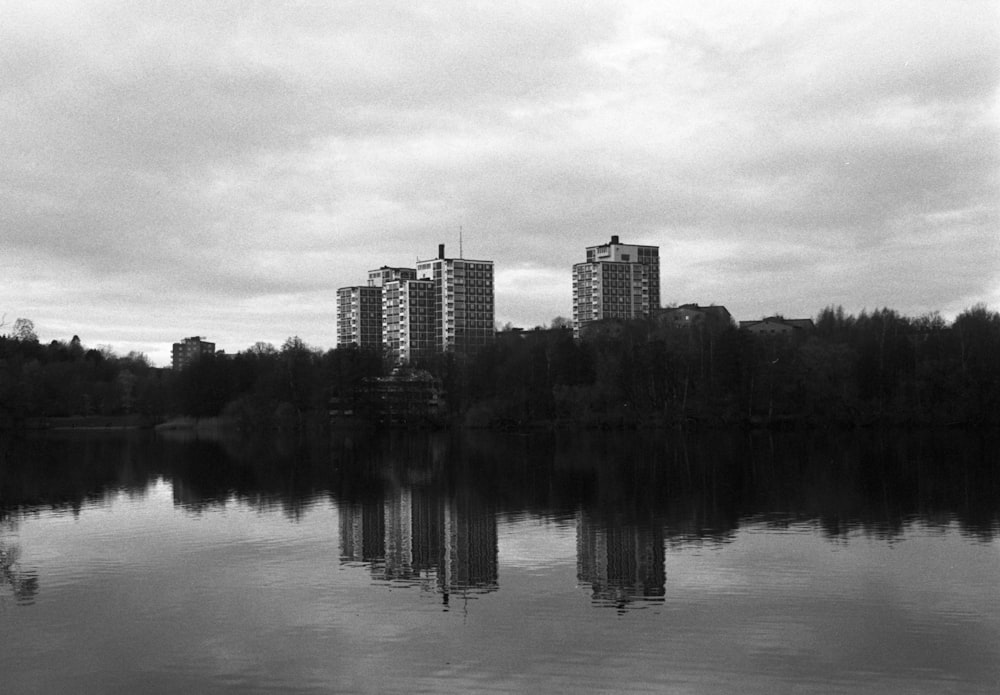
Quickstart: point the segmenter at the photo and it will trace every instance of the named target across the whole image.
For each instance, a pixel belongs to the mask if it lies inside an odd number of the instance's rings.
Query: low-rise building
[[[758,320],[740,321],[739,329],[758,336],[789,337],[804,335],[812,331],[815,327],[812,319],[786,319],[780,316],[772,316]]]
[[[655,310],[652,316],[655,324],[660,328],[673,329],[682,329],[703,328],[715,333],[720,332],[734,325],[733,319],[730,313],[724,306],[718,305],[701,306],[697,304],[686,304],[676,307],[672,307]]]
[[[441,381],[426,371],[399,366],[387,377],[365,377],[359,384],[333,396],[330,400],[330,412],[331,422],[338,425],[366,423],[370,425],[389,426],[409,426],[418,427],[442,424],[445,411],[444,393]]]

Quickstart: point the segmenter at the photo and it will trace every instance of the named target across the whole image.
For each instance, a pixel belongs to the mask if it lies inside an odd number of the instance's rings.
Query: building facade
[[[388,280],[382,288],[382,334],[383,346],[387,354],[396,361],[405,364],[414,360],[430,356],[435,350],[434,333],[435,329],[434,296],[434,287],[432,281],[409,279]]]
[[[652,315],[657,327],[673,330],[681,330],[704,329],[711,333],[719,333],[734,326],[733,318],[730,313],[723,305],[713,305],[684,304],[679,306],[653,310]]]
[[[641,245],[621,244],[616,234],[609,243],[586,248],[586,262],[573,265],[573,321],[574,335],[579,336],[580,329],[588,323],[605,319],[632,319],[647,316],[660,305],[660,275],[658,247]]]
[[[778,316],[773,316],[757,320],[739,321],[740,330],[759,336],[788,338],[804,336],[812,331],[815,327],[812,319],[788,319]]]
[[[200,336],[194,336],[186,338],[179,342],[172,345],[172,365],[173,369],[178,370],[188,366],[203,355],[213,355],[215,352],[215,344],[202,340]]]
[[[382,287],[370,286],[355,286],[340,288],[337,292],[337,344],[339,348],[353,346],[380,350],[382,345]]]
[[[495,336],[494,270],[492,261],[446,258],[443,243],[436,258],[417,262],[417,275],[419,279],[433,283],[434,318],[434,335],[435,351],[442,353],[474,354],[493,341]]]
[[[446,258],[443,243],[436,258],[418,262],[417,268],[382,267],[368,272],[368,285],[338,289],[337,323],[338,347],[353,345],[381,348],[390,359],[402,364],[438,353],[473,354],[493,341],[495,332],[494,277],[492,261]]]
[[[353,346],[381,350],[385,336],[383,334],[384,319],[383,314],[383,288],[389,282],[416,279],[416,269],[384,266],[368,272],[368,285],[339,288],[337,292],[337,347],[348,347]]]

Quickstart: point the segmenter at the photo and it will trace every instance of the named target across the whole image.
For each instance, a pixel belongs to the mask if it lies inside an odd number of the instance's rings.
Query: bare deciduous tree
[[[35,332],[33,323],[30,319],[24,318],[17,318],[14,324],[11,337],[22,342],[37,342],[38,338]]]

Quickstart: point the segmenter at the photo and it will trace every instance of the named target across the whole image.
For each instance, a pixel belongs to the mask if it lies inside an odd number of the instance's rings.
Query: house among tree
[[[733,325],[733,320],[731,314],[724,306],[718,305],[701,306],[695,303],[691,303],[678,306],[659,309],[653,312],[652,317],[657,327],[667,329],[682,329],[703,328],[715,333],[720,332]]]
[[[786,319],[780,316],[772,316],[758,320],[740,321],[739,326],[741,331],[746,331],[757,336],[769,336],[789,338],[804,335],[811,332],[815,327],[814,322],[810,318],[798,319]]]
[[[405,367],[398,367],[387,377],[364,377],[359,384],[330,398],[330,412],[331,422],[337,424],[363,421],[371,425],[413,427],[432,426],[441,424],[445,409],[444,392],[441,381],[426,371]]]

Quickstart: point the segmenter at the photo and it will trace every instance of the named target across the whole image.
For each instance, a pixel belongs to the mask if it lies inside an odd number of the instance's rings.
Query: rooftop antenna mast
[[[459,235],[459,241],[460,251],[459,258],[464,260],[463,243],[463,228],[460,224]]]

